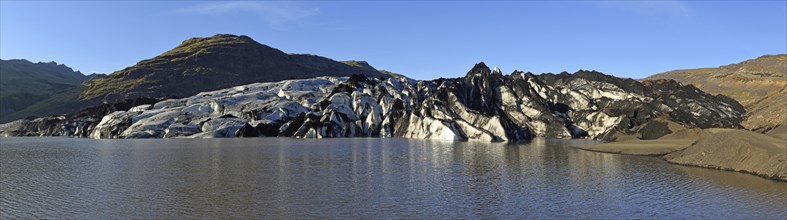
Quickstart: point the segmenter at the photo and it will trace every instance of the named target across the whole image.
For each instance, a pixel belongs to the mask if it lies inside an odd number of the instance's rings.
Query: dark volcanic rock
[[[720,127],[733,128],[741,128],[740,124],[743,120],[744,107],[734,100],[723,95],[712,95],[704,92],[691,85],[683,85],[673,80],[647,80],[642,83],[646,88],[647,95],[671,109],[669,112],[670,119],[680,123],[702,128]]]
[[[489,115],[493,115],[498,113],[500,104],[501,104],[499,87],[500,83],[504,82],[503,77],[499,70],[492,71],[482,62],[475,65],[466,75],[462,81],[460,81],[452,91],[467,108]]]
[[[237,137],[257,137],[261,134],[260,133],[255,127],[253,127],[247,123],[248,124],[244,124],[243,127],[240,128],[237,133]]]

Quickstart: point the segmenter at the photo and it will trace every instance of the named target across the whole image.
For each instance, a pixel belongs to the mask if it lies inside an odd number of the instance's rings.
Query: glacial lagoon
[[[538,139],[525,143],[440,142],[394,138],[350,138],[309,140],[285,138],[205,139],[162,139],[105,140],[47,137],[0,138],[0,218],[336,218],[484,218],[495,217],[566,218],[787,218],[787,184],[741,173],[672,165],[657,158],[598,153],[579,150],[577,146],[596,143],[588,140]]]

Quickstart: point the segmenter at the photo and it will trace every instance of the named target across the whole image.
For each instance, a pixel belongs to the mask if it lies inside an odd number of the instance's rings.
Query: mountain
[[[219,34],[211,37],[188,39],[173,49],[153,58],[141,61],[135,65],[99,78],[86,82],[87,88],[81,93],[80,100],[100,100],[105,103],[112,103],[142,97],[157,97],[170,96],[185,97],[194,95],[200,92],[259,82],[268,82],[324,76],[349,76],[355,74],[361,74],[371,77],[386,77],[365,62],[359,61],[338,62],[321,56],[302,54],[287,54],[277,49],[261,44],[246,36]]]
[[[52,100],[47,100],[53,96],[67,96],[71,95],[73,98],[60,98],[75,100],[81,90],[81,83],[89,79],[89,77],[62,64],[58,64],[54,62],[42,63],[44,62],[35,63],[25,60],[13,59],[15,60],[0,60],[0,101],[0,122],[4,122],[24,117],[25,112],[35,111],[35,106]],[[58,111],[64,106],[60,106],[60,109],[55,108],[50,111],[45,111],[43,115],[50,114],[66,113]]]
[[[779,126],[787,126],[785,119],[787,115],[787,80],[787,54],[766,55],[739,63],[713,68],[705,68],[671,71],[654,75],[645,79],[673,79],[686,84],[693,84],[704,91],[716,94],[722,94],[733,98],[745,106],[747,110],[746,119],[742,124],[748,129],[764,132]]]
[[[458,78],[418,81],[402,77],[370,78],[360,75],[345,77],[322,77],[250,84],[205,92],[179,99],[170,99],[104,114],[84,113],[77,115],[22,120],[0,125],[0,135],[69,135],[102,138],[238,137],[274,136],[307,138],[348,137],[398,137],[440,140],[512,141],[529,140],[535,137],[564,137],[608,139],[619,133],[636,134],[645,139],[659,137],[670,133],[660,120],[667,120],[689,127],[709,128],[714,127],[738,128],[743,118],[744,109],[738,102],[725,96],[705,93],[690,85],[682,85],[672,80],[639,81],[619,78],[593,71],[536,75],[517,71],[505,76],[497,69],[492,70],[483,63],[478,63],[464,77]],[[102,113],[107,109],[98,109]]]
[[[259,43],[246,36],[220,34],[210,37],[188,39],[173,49],[151,59],[141,61],[135,65],[107,75],[93,74],[86,76],[67,67],[53,63],[41,63],[35,64],[22,60],[2,61],[2,115],[0,123],[31,116],[69,114],[100,105],[130,102],[139,98],[158,99],[168,97],[187,97],[201,92],[258,82],[266,82],[322,76],[349,76],[353,74],[363,74],[370,77],[391,77],[373,68],[366,61],[352,61],[338,62],[321,56],[302,54],[286,54],[279,50]]]
[[[747,106],[764,97],[769,93],[780,90],[787,85],[787,54],[782,54],[778,55],[765,55],[757,58],[744,61],[739,63],[722,66],[715,68],[702,68],[670,71],[653,75],[645,79],[673,79],[685,84],[692,84],[704,91],[715,94],[723,94],[737,100],[743,105]]]

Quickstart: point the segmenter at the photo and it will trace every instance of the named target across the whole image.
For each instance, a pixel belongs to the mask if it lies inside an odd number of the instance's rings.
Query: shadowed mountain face
[[[770,93],[782,89],[787,83],[787,54],[782,54],[778,55],[765,55],[758,58],[716,68],[705,68],[681,70],[676,70],[658,74],[647,77],[646,79],[673,79],[684,84],[692,84],[704,91],[715,94],[722,94],[735,99],[745,106],[747,106],[764,97]]]
[[[747,108],[747,119],[742,123],[745,128],[760,131],[766,131],[782,125],[786,125],[785,118],[787,114],[787,92],[787,53],[779,55],[765,55],[758,58],[716,68],[705,68],[671,71],[651,76],[645,79],[673,79],[685,84],[691,84],[706,92],[725,95],[735,99]]]
[[[188,39],[175,48],[151,59],[141,61],[135,65],[113,73],[104,78],[88,81],[86,90],[82,92],[80,100],[100,100],[106,103],[111,103],[141,97],[154,97],[173,96],[182,97],[194,95],[200,92],[259,82],[270,82],[290,79],[309,78],[320,76],[349,76],[355,74],[361,74],[371,77],[381,77],[385,76],[364,62],[356,61],[345,63],[314,55],[296,54],[286,54],[279,50],[259,43],[246,36],[221,34],[210,37]]]
[[[0,88],[2,92],[0,95],[0,122],[4,122],[24,117],[20,112],[31,111],[34,105],[55,95],[61,95],[71,93],[77,94],[80,89],[82,81],[89,80],[87,76],[64,65],[52,62],[46,63],[33,63],[26,60],[0,60]],[[44,112],[54,114],[61,112]]]

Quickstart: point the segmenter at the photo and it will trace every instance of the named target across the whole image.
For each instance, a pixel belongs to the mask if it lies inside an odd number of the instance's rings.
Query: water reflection
[[[593,142],[579,140],[539,139],[523,144],[423,141],[400,139],[341,139],[307,140],[271,138],[247,139],[100,140],[48,138],[0,138],[0,217],[7,218],[174,218],[178,217],[229,218],[263,217],[268,218],[373,218],[383,216],[406,218],[479,218],[502,217],[563,218],[785,218],[787,184],[744,174],[671,165],[655,158],[605,154],[577,150],[576,146]]]

